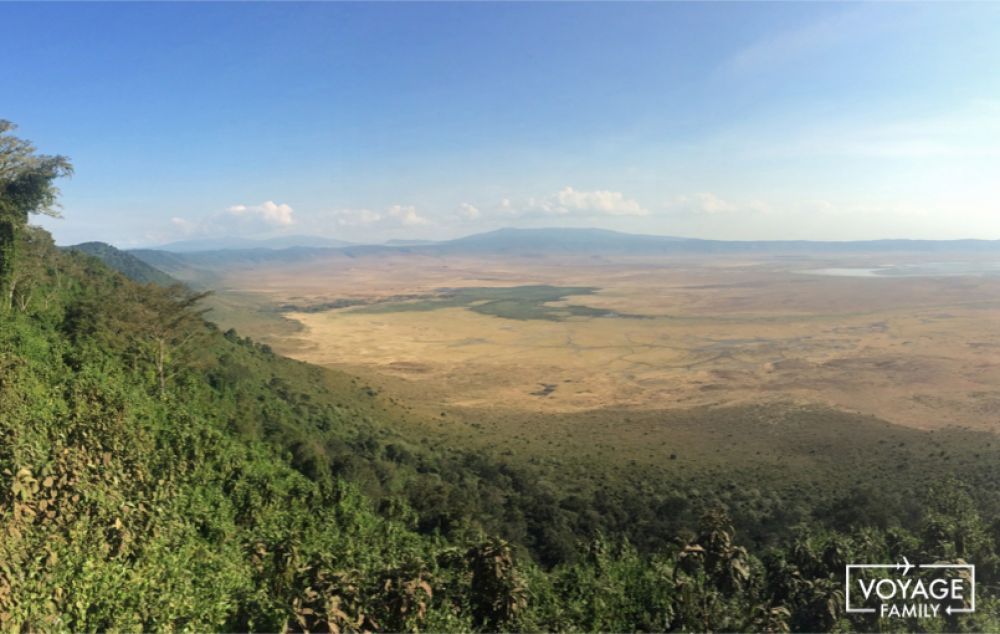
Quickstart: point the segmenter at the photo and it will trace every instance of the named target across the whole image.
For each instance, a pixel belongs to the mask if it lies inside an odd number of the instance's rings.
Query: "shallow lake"
[[[827,268],[806,270],[800,273],[816,275],[875,278],[882,277],[938,277],[961,276],[987,276],[1000,275],[1000,262],[994,261],[951,261],[949,262],[933,262],[914,264],[890,264],[877,267],[854,268],[846,267]]]

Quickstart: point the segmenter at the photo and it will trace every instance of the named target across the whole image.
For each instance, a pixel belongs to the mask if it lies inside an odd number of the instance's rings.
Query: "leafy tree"
[[[39,154],[30,142],[13,135],[16,126],[8,121],[0,119],[0,306],[9,310],[12,305],[17,282],[14,275],[16,256],[17,235],[27,225],[29,214],[57,215],[56,206],[58,191],[54,184],[55,179],[72,174],[72,167],[67,157]]]
[[[139,332],[146,342],[155,369],[160,395],[165,396],[168,380],[174,376],[184,364],[191,361],[198,353],[198,345],[206,336],[202,316],[205,311],[195,309],[196,304],[210,293],[206,292],[193,292],[180,284],[164,288],[148,285],[143,287],[144,295],[136,322],[143,325]]]
[[[196,359],[204,353],[202,346],[212,331],[201,318],[206,310],[195,307],[209,292],[194,292],[180,284],[162,287],[151,284],[121,284],[109,290],[108,297],[101,298],[93,297],[84,298],[70,307],[66,328],[77,336],[83,335],[98,341],[101,345],[119,348],[130,357],[135,368],[151,370],[159,396],[166,396],[168,382],[184,369],[191,367]]]

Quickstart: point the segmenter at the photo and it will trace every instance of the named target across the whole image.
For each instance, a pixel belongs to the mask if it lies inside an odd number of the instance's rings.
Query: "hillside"
[[[69,250],[78,251],[97,258],[103,262],[109,267],[121,273],[131,280],[138,283],[151,283],[166,286],[177,283],[177,280],[133,255],[102,242],[88,242],[66,247]]]
[[[581,563],[547,575],[503,541],[486,536],[475,516],[475,498],[503,507],[501,483],[528,479],[471,454],[432,451],[406,440],[381,423],[402,411],[381,403],[372,390],[348,378],[280,358],[232,332],[221,333],[200,318],[183,289],[136,285],[88,255],[60,251],[37,233],[21,245],[23,260],[45,260],[50,267],[32,279],[32,299],[0,315],[0,531],[0,626],[4,629],[127,630],[388,630],[549,629],[563,626],[659,629],[654,616],[613,605],[595,615],[578,599],[570,601],[561,587],[585,588],[577,578],[595,564]],[[659,574],[628,549],[600,555],[598,560],[622,566],[620,583]],[[634,601],[622,585],[622,601]]]
[[[887,481],[884,494],[861,488],[839,501],[801,481],[779,496],[816,511],[817,528],[790,531],[768,475],[708,469],[702,478],[605,471],[598,463],[572,488],[562,477],[572,460],[525,461],[413,434],[405,422],[413,413],[353,378],[285,359],[231,331],[221,332],[199,316],[195,297],[182,289],[137,285],[82,252],[59,252],[45,235],[35,232],[21,242],[21,262],[44,261],[49,267],[33,272],[27,298],[0,314],[0,549],[0,628],[9,629],[250,630],[588,630],[793,629],[870,628],[864,619],[851,621],[827,598],[837,591],[843,560],[895,558],[903,549],[976,560],[984,580],[980,614],[948,620],[947,629],[994,629],[989,586],[996,577],[996,538],[988,519],[995,509],[966,484],[928,473],[948,486],[923,509],[890,504],[909,483]],[[997,453],[972,436],[984,458],[963,468],[985,485]],[[738,542],[740,531],[771,536],[771,541],[749,551]],[[966,441],[945,439],[950,451],[961,451]],[[899,442],[917,443],[916,432]],[[750,481],[756,493],[741,493]]]
[[[291,263],[307,261],[332,254],[341,254],[339,249],[304,247],[291,247],[278,249],[259,248],[247,249],[230,249],[184,252],[174,252],[162,250],[136,249],[125,252],[155,268],[185,282],[198,281],[209,284],[216,279],[216,272],[227,267],[236,266],[252,266],[270,263]]]

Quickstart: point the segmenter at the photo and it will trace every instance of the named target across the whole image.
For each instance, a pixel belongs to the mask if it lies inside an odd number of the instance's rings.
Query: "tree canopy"
[[[9,121],[0,120],[0,305],[7,309],[12,305],[16,284],[15,277],[17,234],[27,223],[30,213],[58,216],[58,199],[59,191],[53,182],[58,178],[70,175],[73,169],[68,158],[58,155],[39,154],[32,143],[13,134],[17,127]]]
[[[9,121],[0,119],[0,222],[26,223],[30,213],[58,216],[57,198],[60,192],[53,182],[58,178],[71,175],[74,169],[66,156],[40,154],[30,141],[17,137],[12,133],[18,127]]]

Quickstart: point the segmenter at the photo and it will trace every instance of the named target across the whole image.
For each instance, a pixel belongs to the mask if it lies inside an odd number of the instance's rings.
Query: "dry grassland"
[[[443,258],[412,256],[340,259],[305,265],[229,272],[229,287],[252,293],[270,305],[310,306],[340,299],[376,301],[399,296],[431,295],[443,288],[504,287],[534,284],[596,287],[595,294],[563,298],[558,304],[593,307],[647,318],[571,317],[561,320],[501,318],[458,307],[411,311],[401,302],[395,311],[372,312],[362,307],[284,314],[302,326],[298,331],[262,337],[279,351],[303,360],[363,374],[409,400],[434,408],[495,409],[558,413],[605,408],[664,409],[778,402],[828,405],[923,429],[957,425],[984,430],[1000,430],[1000,277],[897,278],[832,277],[801,273],[812,268],[879,265],[890,256],[839,260],[768,258]]]

